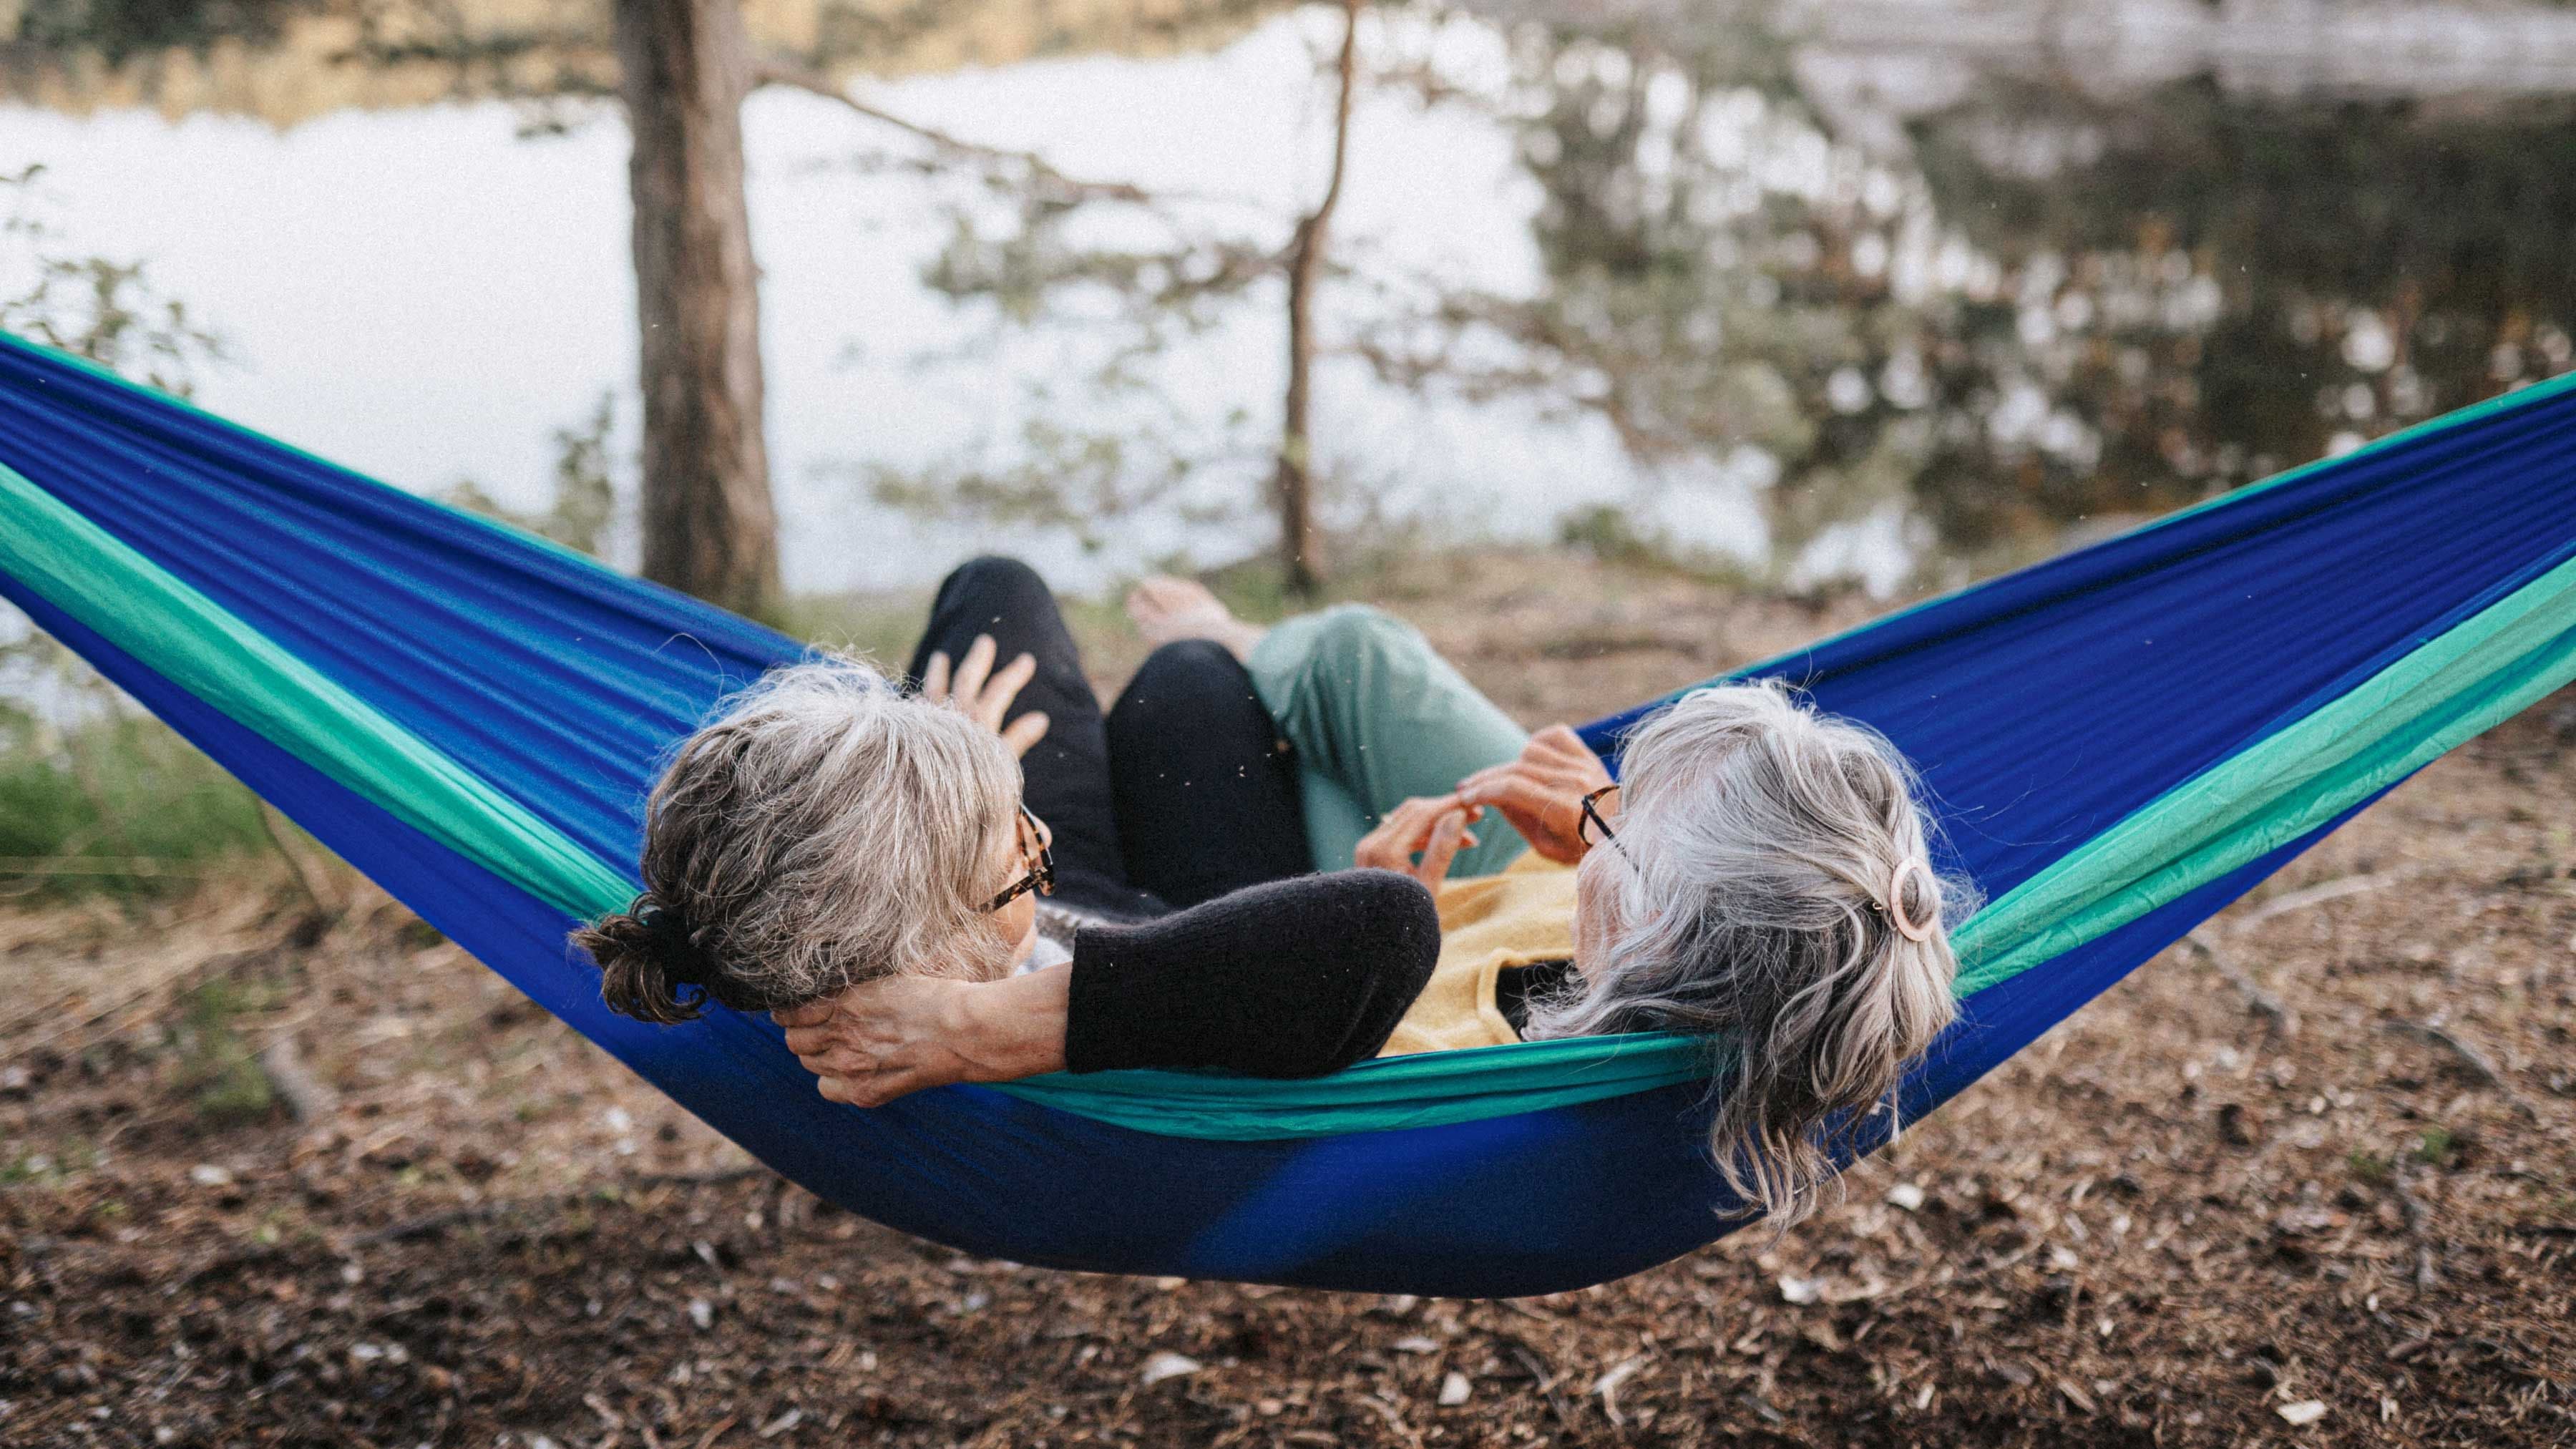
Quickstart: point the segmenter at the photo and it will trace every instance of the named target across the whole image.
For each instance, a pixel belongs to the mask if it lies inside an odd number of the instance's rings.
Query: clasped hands
[[[1571,728],[1559,723],[1536,733],[1514,760],[1472,773],[1447,795],[1409,798],[1390,811],[1355,847],[1355,865],[1405,872],[1435,889],[1443,882],[1458,850],[1479,843],[1471,827],[1490,809],[1499,813],[1542,858],[1565,864],[1577,862],[1589,847],[1582,832],[1581,798],[1613,782],[1604,764]]]

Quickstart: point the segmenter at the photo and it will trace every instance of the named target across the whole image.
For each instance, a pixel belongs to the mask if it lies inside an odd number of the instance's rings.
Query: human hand
[[[819,1080],[820,1095],[832,1101],[872,1108],[918,1090],[952,1083],[1008,1081],[1061,1068],[1070,970],[1056,968],[991,983],[916,976],[888,977],[854,986],[836,996],[772,1015],[784,1027],[787,1046]]]
[[[1458,850],[1479,842],[1467,825],[1482,816],[1482,808],[1463,805],[1456,795],[1415,798],[1402,802],[1354,846],[1354,862],[1358,867],[1387,869],[1405,873],[1436,889],[1443,881]]]
[[[1011,705],[1036,672],[1034,655],[1024,652],[996,672],[993,668],[998,649],[991,635],[978,635],[953,670],[945,651],[933,651],[927,662],[920,695],[935,703],[949,703],[1000,735],[1015,757],[1021,757],[1044,736],[1050,723],[1044,712],[1032,710],[1003,726]]]
[[[1541,857],[1567,865],[1579,860],[1587,848],[1582,831],[1581,798],[1614,782],[1604,764],[1571,728],[1559,723],[1536,733],[1515,761],[1481,770],[1461,781],[1455,798],[1464,805],[1496,808]],[[1616,813],[1610,799],[1601,804],[1605,814]]]

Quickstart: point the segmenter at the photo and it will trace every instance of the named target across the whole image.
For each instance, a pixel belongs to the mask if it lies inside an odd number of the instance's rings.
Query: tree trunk
[[[1309,438],[1312,295],[1321,246],[1320,227],[1310,218],[1300,221],[1287,277],[1288,376],[1283,409],[1283,432],[1274,485],[1280,524],[1280,551],[1287,589],[1292,595],[1311,599],[1320,589],[1322,564],[1319,541],[1314,523]]]
[[[1320,588],[1323,567],[1319,535],[1314,523],[1309,416],[1313,350],[1313,302],[1326,251],[1331,218],[1342,189],[1356,76],[1356,34],[1363,0],[1344,0],[1345,30],[1337,62],[1338,91],[1328,184],[1314,211],[1298,222],[1286,257],[1288,374],[1283,410],[1283,432],[1273,490],[1280,520],[1280,547],[1287,589],[1294,595],[1311,598]]]
[[[615,34],[631,138],[632,248],[638,285],[643,413],[643,573],[649,578],[745,614],[765,613],[779,592],[776,526],[765,452],[756,270],[750,245],[740,107],[753,82],[751,55],[735,0],[614,0]]]

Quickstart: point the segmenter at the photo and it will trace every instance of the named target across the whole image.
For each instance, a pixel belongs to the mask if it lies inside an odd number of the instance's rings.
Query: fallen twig
[[[1373,1394],[1362,1393],[1353,1396],[1355,1402],[1374,1411],[1382,1417],[1397,1436],[1409,1444],[1418,1446],[1423,1442],[1420,1435],[1406,1422],[1396,1408]]]
[[[2475,1047],[2433,1024],[2408,1021],[2395,1021],[2387,1024],[2387,1030],[2403,1035],[2409,1035],[2448,1048],[2481,1084],[2503,1095],[2512,1106],[2529,1120],[2538,1121],[2538,1111],[2517,1092],[2496,1067]]]
[[[630,1180],[634,1185],[642,1187],[687,1186],[721,1186],[765,1176],[775,1176],[773,1170],[765,1166],[752,1166],[695,1173],[664,1173],[644,1174]]]
[[[253,1248],[220,1254],[189,1273],[181,1281],[181,1288],[193,1288],[217,1278],[228,1276],[243,1269],[282,1258],[286,1251],[278,1245],[263,1245]]]
[[[28,1042],[16,1044],[12,1050],[27,1057],[50,1047],[59,1056],[76,1057],[100,1040],[140,1024],[134,1013],[159,1011],[162,1001],[188,989],[196,981],[226,974],[261,957],[265,952],[255,949],[223,952],[182,961],[136,986],[130,986],[107,1004],[60,1023],[51,1031]],[[101,1024],[125,1017],[99,1031]]]
[[[445,1209],[408,1219],[347,1239],[346,1247],[352,1249],[431,1237],[469,1223],[500,1218],[529,1208],[531,1203],[519,1201],[499,1201]],[[713,1186],[776,1175],[770,1168],[758,1165],[703,1173],[671,1173],[642,1175],[630,1181],[637,1186]],[[557,1212],[569,1204],[569,1196],[550,1205]]]
[[[2186,935],[2185,942],[2196,949],[2244,999],[2249,1009],[2266,1018],[2272,1030],[2286,1036],[2296,1034],[2298,1024],[2296,1018],[2280,1000],[2264,989],[2239,967],[2204,931],[2194,930]]]
[[[2411,1192],[2406,1181],[2408,1170],[2406,1159],[2401,1155],[2392,1166],[2389,1183],[2403,1213],[2408,1234],[2416,1249],[2415,1284],[2420,1290],[2437,1286],[2439,1280],[2429,1233],[2429,1214],[2422,1201]]]
[[[281,812],[262,799],[258,804],[257,814],[267,839],[276,853],[285,863],[301,891],[326,921],[335,921],[346,911],[346,904],[328,884],[324,868],[310,859],[299,843],[295,842]]]
[[[447,1209],[413,1218],[351,1238],[346,1244],[351,1249],[419,1239],[438,1235],[450,1228],[480,1219],[495,1216],[504,1208],[505,1204],[495,1203],[472,1207]]]
[[[2228,927],[2229,935],[2242,935],[2277,917],[2384,887],[2397,881],[2405,871],[2358,873],[2337,878],[2273,898],[2253,908]]]
[[[1617,1403],[1617,1395],[1620,1388],[1645,1367],[1647,1360],[1643,1355],[1628,1359],[1601,1375],[1592,1385],[1591,1393],[1601,1399],[1604,1413],[1615,1429],[1625,1427],[1626,1420]]]
[[[1534,1348],[1516,1335],[1498,1334],[1494,1335],[1530,1377],[1533,1389],[1547,1404],[1561,1427],[1572,1428],[1573,1417],[1570,1405],[1557,1390],[1559,1376],[1551,1370],[1543,1356]]]

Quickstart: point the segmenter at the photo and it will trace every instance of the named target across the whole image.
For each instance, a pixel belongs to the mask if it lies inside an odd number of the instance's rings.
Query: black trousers
[[[1312,871],[1295,763],[1241,663],[1213,641],[1184,641],[1156,649],[1104,716],[1050,590],[1032,569],[1017,560],[984,556],[962,565],[943,581],[908,672],[917,681],[934,649],[958,661],[980,633],[994,637],[999,667],[1026,651],[1038,667],[1009,714],[1040,710],[1050,718],[1047,734],[1022,760],[1025,802],[1052,830],[1060,903],[1127,919],[1159,915],[1254,885]]]

